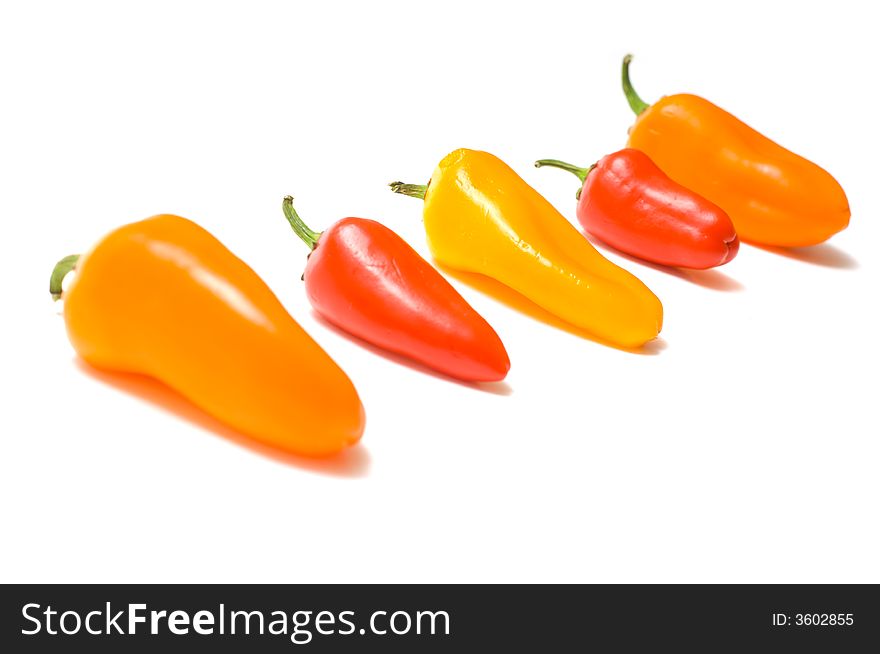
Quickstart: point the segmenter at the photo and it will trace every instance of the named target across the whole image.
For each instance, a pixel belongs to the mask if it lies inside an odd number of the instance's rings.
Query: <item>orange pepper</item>
[[[672,179],[718,205],[728,213],[741,240],[758,244],[787,247],[819,244],[848,226],[850,215],[848,200],[839,183],[824,169],[775,143],[727,112],[701,97],[685,94],[665,96],[651,106],[640,99],[630,83],[628,70],[632,55],[627,55],[623,61],[622,79],[625,94],[637,118],[629,133],[628,146],[644,152]]]
[[[60,298],[62,278],[75,266],[77,274],[63,296],[65,325],[75,350],[88,363],[100,369],[144,374],[157,378],[224,423],[264,443],[295,454],[317,456],[333,454],[358,441],[364,429],[364,411],[355,388],[347,376],[312,338],[297,324],[258,275],[205,230],[189,220],[174,215],[160,215],[115,229],[85,255],[62,258],[52,275],[49,292]]]

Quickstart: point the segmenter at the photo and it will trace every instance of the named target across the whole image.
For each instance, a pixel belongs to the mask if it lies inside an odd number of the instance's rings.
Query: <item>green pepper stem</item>
[[[80,256],[78,255],[69,255],[61,259],[55,266],[50,277],[50,286],[49,291],[54,301],[56,301],[62,298],[62,283],[67,274],[75,268]]]
[[[424,200],[427,190],[427,185],[408,184],[398,181],[388,184],[393,192]]]
[[[576,195],[576,199],[580,200],[583,185],[591,171],[595,168],[597,164],[593,164],[586,168],[579,167],[556,159],[543,159],[535,162],[535,167],[539,168],[543,166],[548,166],[562,169],[570,172],[576,175],[582,184],[578,189]]]
[[[538,168],[545,166],[559,168],[570,172],[576,175],[582,183],[586,180],[588,174],[595,166],[595,164],[587,168],[580,167],[555,159],[543,159],[535,162],[535,167]]]
[[[624,93],[631,108],[637,116],[643,113],[650,105],[642,100],[633,87],[629,75],[629,67],[633,57],[633,54],[628,54],[623,58],[622,69],[622,84]]]
[[[313,231],[304,223],[295,210],[293,206],[293,197],[289,195],[283,199],[282,205],[282,209],[286,218],[290,224],[294,232],[309,246],[310,250],[314,250],[322,233]]]

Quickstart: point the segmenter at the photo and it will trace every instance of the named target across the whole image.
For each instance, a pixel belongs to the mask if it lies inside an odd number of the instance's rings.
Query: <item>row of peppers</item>
[[[216,418],[262,442],[300,455],[330,455],[358,441],[364,430],[365,412],[353,384],[326,352],[300,327],[257,274],[199,225],[178,216],[160,215],[116,229],[85,255],[64,257],[51,274],[50,293],[60,299],[63,279],[74,267],[78,274],[64,294],[64,317],[70,339],[79,356],[98,368],[140,373],[158,378]],[[581,181],[576,215],[587,233],[623,252],[662,265],[704,269],[725,264],[735,257],[741,240],[776,246],[804,246],[821,242],[848,225],[849,208],[843,189],[825,170],[777,145],[710,102],[692,95],[669,95],[650,107],[639,98],[629,81],[629,55],[622,68],[622,87],[638,119],[630,130],[628,147],[584,169],[549,158],[535,163],[572,171]],[[492,277],[562,319],[617,347],[637,347],[658,336],[662,323],[662,303],[639,279],[604,258],[551,204],[495,155],[460,148],[442,159],[427,185],[391,183],[392,191],[424,199],[424,223],[430,252],[441,266]],[[357,337],[459,379],[478,382],[503,380],[511,364],[498,334],[427,261],[394,232],[375,220],[344,218],[319,234],[306,226],[287,196],[281,206],[292,228],[311,250],[303,277],[309,301],[322,317]]]

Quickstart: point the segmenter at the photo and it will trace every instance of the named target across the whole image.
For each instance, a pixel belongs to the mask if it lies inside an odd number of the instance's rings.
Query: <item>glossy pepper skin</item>
[[[643,152],[628,148],[606,156],[589,168],[580,168],[555,160],[538,160],[535,167],[550,166],[562,168],[576,174],[583,183],[578,195],[577,218],[586,231],[616,249],[644,260],[663,265],[696,269],[706,269],[725,264],[735,257],[739,249],[739,241],[731,219],[721,208],[673,181]]]
[[[746,242],[783,247],[806,246],[820,243],[848,226],[850,215],[848,200],[839,183],[825,170],[775,143],[727,112],[701,97],[685,94],[667,96],[649,106],[638,97],[629,80],[628,68],[631,58],[630,54],[624,59],[622,76],[624,91],[637,118],[629,133],[628,146],[643,151],[671,178],[723,208],[730,216],[741,239]]]
[[[100,369],[143,374],[160,380],[227,425],[265,444],[297,455],[322,456],[333,454],[358,441],[364,430],[364,411],[357,392],[347,376],[309,335],[297,324],[258,275],[205,230],[189,220],[173,215],[160,215],[116,229],[75,262],[77,273],[64,297],[64,316],[68,335],[77,353],[88,363]],[[71,256],[59,262],[50,285],[54,297],[60,295],[61,280],[74,262]]]
[[[513,289],[556,316],[602,340],[621,347],[638,347],[656,337],[662,325],[662,306],[656,296],[637,278],[604,258],[554,207],[501,160],[489,153],[459,148],[441,160],[427,187],[394,183],[391,190],[424,199],[424,223],[430,250],[439,262],[453,269],[486,275]]]
[[[387,350],[406,356],[444,374],[465,381],[499,381],[508,374],[510,363],[506,350],[495,331],[436,270],[397,234],[377,221],[350,217],[338,221],[322,233],[317,233],[308,228],[294,211],[292,198],[288,195],[281,206],[295,232],[312,248],[303,277],[311,305],[324,318],[347,332]]]

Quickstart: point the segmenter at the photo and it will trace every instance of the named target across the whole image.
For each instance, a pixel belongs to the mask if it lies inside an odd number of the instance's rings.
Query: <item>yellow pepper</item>
[[[501,160],[489,153],[458,148],[440,162],[427,186],[398,183],[390,184],[393,191],[424,199],[424,223],[430,250],[439,263],[452,269],[485,275],[511,288],[554,315],[600,339],[621,347],[637,347],[657,337],[662,325],[662,305],[656,296],[636,277],[607,260],[543,197]]]

